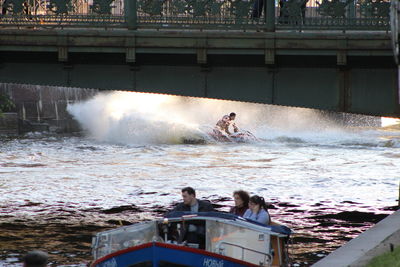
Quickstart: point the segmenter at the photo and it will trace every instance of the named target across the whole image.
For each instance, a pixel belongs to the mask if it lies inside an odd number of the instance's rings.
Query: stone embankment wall
[[[18,132],[21,133],[32,131],[74,132],[80,130],[78,123],[73,119],[66,109],[68,104],[84,100],[98,93],[98,90],[90,89],[70,88],[66,88],[46,86],[22,85],[10,84],[0,84],[0,93],[9,95],[16,106],[14,112],[15,116],[6,115],[0,125],[3,132],[11,132],[15,127],[15,119],[17,120],[18,128]],[[10,122],[14,119],[14,123]]]

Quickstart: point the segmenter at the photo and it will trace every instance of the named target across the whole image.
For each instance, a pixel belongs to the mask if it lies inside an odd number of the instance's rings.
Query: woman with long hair
[[[230,209],[230,213],[232,213],[239,216],[243,216],[245,212],[249,207],[249,201],[250,197],[248,193],[247,192],[242,190],[238,190],[233,193],[234,203],[235,201],[235,206]]]
[[[253,195],[249,200],[249,209],[245,212],[243,216],[244,218],[259,222],[260,223],[266,224],[270,224],[271,221],[264,198],[257,195]]]

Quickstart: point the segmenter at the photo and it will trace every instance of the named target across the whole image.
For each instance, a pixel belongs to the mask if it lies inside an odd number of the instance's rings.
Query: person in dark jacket
[[[197,200],[195,190],[191,187],[186,187],[181,190],[182,194],[183,203],[178,204],[173,210],[174,211],[184,211],[199,212],[203,212],[214,211],[214,209],[211,204],[211,203],[207,201]]]
[[[26,254],[23,259],[23,267],[43,267],[47,266],[48,262],[48,254],[42,251],[38,250],[33,250],[35,251],[31,251]]]
[[[254,19],[258,19],[260,18],[263,11],[264,1],[265,0],[255,0],[254,5],[253,3],[252,18]]]
[[[196,198],[196,194],[194,189],[190,187],[186,187],[181,190],[182,194],[183,203],[178,204],[173,210],[174,211],[206,212],[210,212],[215,210],[214,209],[210,202],[206,201],[199,200]],[[193,221],[194,222],[187,223],[184,230],[182,234],[183,237],[182,240],[186,240],[186,242],[191,243],[198,244],[200,249],[205,249],[205,222],[200,222],[202,221],[197,222]]]

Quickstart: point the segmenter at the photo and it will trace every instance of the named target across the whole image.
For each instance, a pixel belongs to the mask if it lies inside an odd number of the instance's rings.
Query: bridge
[[[392,5],[388,0],[213,0],[4,0],[1,2],[0,29],[0,82],[102,89],[107,90],[124,90],[243,101],[382,116],[400,117],[398,68],[393,57],[398,38],[398,26],[396,0]]]

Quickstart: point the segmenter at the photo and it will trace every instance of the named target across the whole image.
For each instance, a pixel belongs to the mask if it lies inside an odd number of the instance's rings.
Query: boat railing
[[[241,260],[244,261],[245,261],[245,251],[247,251],[262,255],[263,257],[264,255],[264,261],[259,263],[262,266],[266,266],[266,264],[271,265],[272,261],[272,256],[271,254],[256,250],[248,248],[245,247],[237,244],[224,241],[220,241],[216,247],[218,249],[218,253],[222,255],[224,255],[224,251],[226,249],[221,247],[222,245],[226,245],[231,246],[241,249]]]

